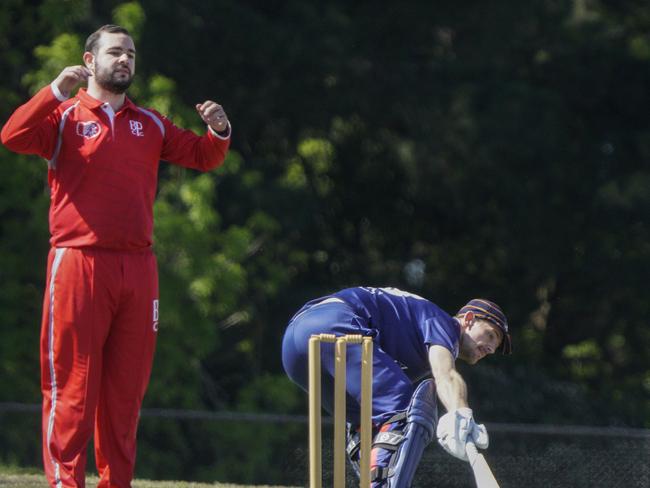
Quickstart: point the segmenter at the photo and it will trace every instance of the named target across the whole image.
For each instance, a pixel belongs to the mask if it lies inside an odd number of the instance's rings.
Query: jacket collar
[[[82,105],[92,110],[100,107],[105,103],[87,94],[86,88],[80,88],[76,96],[80,101]],[[128,97],[125,97],[125,101],[121,108],[117,112],[127,109],[135,107]]]

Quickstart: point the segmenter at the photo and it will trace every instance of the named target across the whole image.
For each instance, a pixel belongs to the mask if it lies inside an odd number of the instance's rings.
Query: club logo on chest
[[[139,121],[135,120],[129,120],[129,123],[132,134],[136,136],[140,137],[144,136],[143,128],[143,124]]]
[[[96,137],[100,134],[101,130],[100,126],[97,122],[92,121],[88,122],[77,122],[76,129],[76,134],[83,137],[87,139],[91,139]]]

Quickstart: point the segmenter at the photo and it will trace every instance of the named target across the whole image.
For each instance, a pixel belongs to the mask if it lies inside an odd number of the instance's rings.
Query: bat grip
[[[498,482],[496,480],[483,455],[478,452],[473,439],[469,439],[466,443],[465,448],[471,468],[474,474],[477,488],[499,488]]]
[[[472,466],[473,467],[476,461],[479,454],[475,444],[473,440],[469,438],[466,442],[465,448],[468,458],[471,467]]]

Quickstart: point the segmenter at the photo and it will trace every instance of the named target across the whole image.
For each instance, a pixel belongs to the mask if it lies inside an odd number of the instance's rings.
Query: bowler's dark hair
[[[100,37],[103,32],[114,34],[119,33],[131,36],[127,29],[118,25],[108,24],[101,27],[90,35],[87,39],[85,45],[84,52],[91,52],[96,55],[97,45]]]

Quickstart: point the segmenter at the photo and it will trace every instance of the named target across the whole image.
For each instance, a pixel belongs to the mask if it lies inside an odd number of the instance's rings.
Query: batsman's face
[[[470,364],[475,364],[480,360],[486,356],[494,353],[498,348],[503,338],[500,330],[489,322],[481,320],[474,319],[464,328],[463,337],[460,354],[461,358]]]
[[[93,72],[95,77],[95,81],[103,88],[113,93],[124,93],[131,83],[135,72],[135,48],[133,40],[129,36],[119,33],[102,33],[98,43],[97,53],[94,55],[93,66]]]

